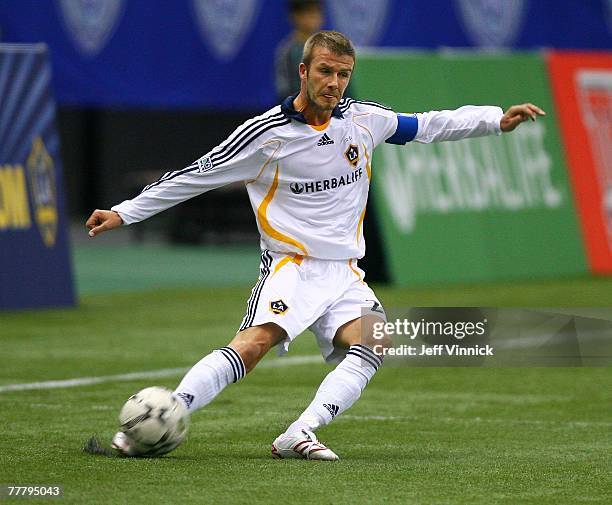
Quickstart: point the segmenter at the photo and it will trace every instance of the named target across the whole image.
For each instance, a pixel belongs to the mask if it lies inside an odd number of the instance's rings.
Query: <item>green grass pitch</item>
[[[612,503],[612,424],[611,413],[612,370],[608,368],[415,368],[383,367],[354,407],[318,433],[321,439],[342,457],[340,463],[271,460],[269,444],[307,405],[320,381],[331,368],[322,363],[258,368],[240,384],[231,386],[210,405],[193,416],[188,441],[167,457],[152,459],[123,459],[83,454],[80,447],[94,432],[107,444],[115,430],[117,411],[130,394],[153,383],[173,387],[181,377],[113,382],[80,387],[0,393],[3,427],[0,439],[0,484],[62,485],[65,493],[58,503],[266,503],[531,504]],[[0,385],[81,377],[90,377],[189,366],[210,350],[226,343],[240,322],[249,288],[218,287],[213,290],[194,288],[88,295],[77,309],[0,314]],[[595,306],[610,303],[611,280],[574,279],[565,281],[411,290],[380,288],[376,291],[386,305]],[[314,338],[307,332],[294,343],[288,356],[317,355]],[[5,500],[22,504],[25,499]]]

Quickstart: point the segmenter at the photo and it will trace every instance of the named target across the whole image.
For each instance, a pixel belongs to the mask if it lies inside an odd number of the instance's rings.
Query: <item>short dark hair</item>
[[[289,11],[292,15],[298,13],[314,8],[322,9],[322,4],[321,0],[289,0],[288,5]]]
[[[308,68],[312,60],[312,52],[315,47],[324,47],[336,55],[346,55],[351,57],[355,61],[355,50],[351,41],[344,35],[336,31],[324,30],[316,33],[309,37],[305,43],[303,51],[302,61]]]

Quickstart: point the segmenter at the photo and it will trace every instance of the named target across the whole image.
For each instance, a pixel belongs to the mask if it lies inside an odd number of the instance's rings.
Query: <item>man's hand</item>
[[[106,210],[95,210],[86,222],[86,226],[89,230],[89,236],[93,237],[105,231],[111,230],[115,228],[120,227],[124,222],[117,212]]]
[[[502,117],[500,123],[500,127],[503,132],[510,132],[517,128],[519,124],[530,119],[535,122],[537,116],[545,116],[546,114],[542,109],[530,103],[511,106]]]

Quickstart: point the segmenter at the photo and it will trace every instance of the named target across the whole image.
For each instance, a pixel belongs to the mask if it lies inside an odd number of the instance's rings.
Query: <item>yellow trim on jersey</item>
[[[318,131],[322,131],[326,129],[329,125],[331,121],[331,116],[330,119],[328,121],[321,125],[313,125],[309,124],[310,127]]]
[[[361,277],[360,273],[353,267],[352,262],[354,260],[350,259],[349,258],[348,263],[349,267],[362,283],[365,284],[365,283]]]
[[[281,146],[282,145],[280,141],[276,139],[273,139],[269,141],[265,143],[264,143],[262,147],[268,144],[270,144],[275,142],[279,143],[274,151],[262,166],[262,167],[255,178],[255,179],[250,180],[246,181],[246,184],[250,184],[256,181],[261,175],[275,156]]]
[[[357,121],[356,120],[358,117],[371,115],[369,114],[371,113],[366,113],[362,114],[356,115],[353,116],[353,120],[354,124],[360,127],[366,131],[369,135],[372,141],[372,145],[374,146],[374,140],[373,136],[371,132],[366,126],[361,124]]]
[[[359,242],[361,236],[362,230],[362,226],[365,216],[366,212],[367,202],[366,201],[366,206],[364,206],[359,219],[357,228],[356,237],[357,242]],[[366,170],[368,178],[368,184],[371,180],[371,170],[370,157],[367,150],[365,144],[363,144],[366,160]]]
[[[301,255],[297,254],[295,255],[289,255],[284,257],[277,265],[274,270],[273,275],[277,273],[283,266],[290,262],[294,262],[295,263],[299,266],[302,262],[304,257]]]
[[[257,218],[263,231],[272,238],[281,242],[284,242],[297,248],[303,251],[304,255],[308,255],[306,247],[298,241],[286,235],[272,227],[267,217],[267,210],[269,205],[273,198],[278,187],[279,169],[277,164],[274,180],[268,192],[257,210]]]
[[[371,180],[371,168],[370,157],[368,154],[367,148],[364,142],[363,146],[366,159],[366,170],[368,177],[368,182],[372,181]]]
[[[356,238],[357,242],[359,242],[361,235],[363,220],[364,222],[366,212],[366,208],[365,206],[361,213],[358,224],[357,229]]]

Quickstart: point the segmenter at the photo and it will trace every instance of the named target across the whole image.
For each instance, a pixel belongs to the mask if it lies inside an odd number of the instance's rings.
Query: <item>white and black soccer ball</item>
[[[138,456],[159,456],[174,450],[185,439],[188,429],[189,416],[185,405],[174,397],[171,390],[163,387],[154,386],[146,388],[131,396],[123,406],[119,414],[119,428],[129,439],[132,453]]]

